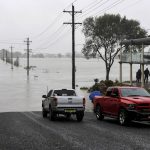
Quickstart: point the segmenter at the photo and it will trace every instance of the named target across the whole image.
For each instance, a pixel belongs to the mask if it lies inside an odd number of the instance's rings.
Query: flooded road
[[[20,67],[15,67],[11,71],[11,65],[4,62],[0,59],[0,70],[1,68],[0,75],[0,112],[21,111],[41,111],[41,105],[42,95],[47,93],[48,90],[55,88],[71,88],[72,83],[71,74],[71,58],[30,58],[30,66],[35,66],[30,71],[29,81],[27,78],[27,73],[25,69],[27,63],[25,58],[20,58]],[[76,85],[77,85],[76,89],[78,94],[86,97],[87,101],[86,110],[91,109],[91,104],[88,100],[88,94],[85,92],[80,90],[80,87],[89,87],[94,84],[94,79],[98,78],[100,80],[105,80],[105,71],[104,62],[99,59],[92,59],[88,60],[84,58],[76,58]],[[119,64],[117,59],[113,64],[110,74],[110,79],[112,80],[119,79]],[[123,67],[123,80],[129,80],[129,65],[124,64]],[[137,65],[133,65],[133,74],[140,67]]]
[[[29,78],[27,78],[27,74],[25,69],[22,67],[18,67],[20,68],[14,67],[13,71],[12,69],[11,71],[10,64],[7,64],[1,60],[0,63],[1,74],[0,75],[0,112],[4,112],[33,111],[41,111],[42,95],[46,94],[48,89],[49,90],[52,88],[71,88],[71,84],[70,79],[59,78],[56,76],[60,76],[59,74],[54,71],[55,75],[54,76],[49,73],[43,73],[43,70],[39,69],[39,68],[35,70],[31,70]],[[88,95],[85,91],[80,91],[79,87],[77,87],[77,93],[86,97],[87,101],[87,103],[86,110],[91,111],[91,109],[92,105],[88,99]],[[37,75],[36,77],[34,76]]]

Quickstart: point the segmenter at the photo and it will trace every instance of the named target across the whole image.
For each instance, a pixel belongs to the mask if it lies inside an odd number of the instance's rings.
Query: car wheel
[[[119,119],[118,117],[120,125],[127,125],[129,122],[129,117],[126,110],[125,109],[121,109],[119,115]]]
[[[56,119],[56,115],[52,110],[50,107],[49,112],[49,118],[51,121],[55,121]]]
[[[104,114],[103,116],[101,108],[98,104],[98,106],[96,106],[96,108],[95,112],[97,120],[103,120],[104,118]]]
[[[42,114],[43,118],[46,118],[47,116],[47,111],[44,110],[44,108],[42,108]]]
[[[70,120],[71,116],[71,114],[66,114],[66,119],[69,120]]]
[[[80,122],[82,121],[84,116],[84,112],[78,112],[76,115],[77,121]]]

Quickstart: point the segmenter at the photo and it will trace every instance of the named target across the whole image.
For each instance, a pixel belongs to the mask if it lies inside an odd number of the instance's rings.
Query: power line
[[[98,1],[96,0],[93,2],[92,2],[84,7],[85,8],[80,9],[83,11],[85,9],[89,9],[89,7],[90,7],[95,3]]]
[[[63,38],[61,37],[65,37],[63,36],[67,34],[65,33],[69,33],[67,32],[71,29],[68,30],[61,35],[56,39],[50,43],[45,47],[43,48],[39,48],[43,46],[43,44],[41,45],[37,48],[35,49],[47,49],[53,45],[61,39]],[[44,43],[44,45],[45,45],[45,44]]]
[[[95,5],[89,8],[88,12],[86,11],[84,12],[83,15],[80,16],[80,17],[78,17],[78,19],[81,18],[96,10],[97,9],[101,7],[110,1],[110,0],[108,0],[104,2],[101,4],[101,2],[104,0],[99,1],[98,3]],[[97,4],[100,4],[97,6]],[[97,7],[95,7],[96,5]],[[86,14],[85,12],[87,12]],[[90,9],[91,9],[91,10]],[[89,10],[90,10],[90,11]]]
[[[109,10],[113,8],[124,1],[125,0],[118,0],[116,1],[107,7],[101,10],[95,14],[93,15],[96,15],[100,13],[101,12],[102,13]]]
[[[60,12],[59,13],[54,19],[43,31],[36,35],[37,36],[32,37],[32,39],[37,38],[38,38],[49,30],[49,28],[55,25],[56,23],[60,18],[62,14],[62,11]],[[78,0],[74,0],[73,2],[69,4],[66,8],[67,8],[73,3],[77,1]]]
[[[72,2],[66,7],[64,8],[67,9],[74,4],[77,0],[73,0],[73,2]]]
[[[57,22],[55,21],[58,21],[62,14],[61,13],[63,12],[59,13],[53,21],[40,33],[33,37],[32,36],[33,39],[38,38],[49,30],[50,27],[55,26],[53,25]]]
[[[99,1],[95,4],[94,5],[90,5],[91,6],[84,11],[84,13],[89,11],[91,8],[93,8],[92,10],[95,9],[95,8],[92,7],[94,7],[101,3],[103,0],[101,0]],[[107,1],[106,2],[104,2],[104,5]],[[98,6],[98,7],[100,7]],[[109,1],[109,0],[108,1]]]
[[[143,0],[138,0],[133,3],[127,6],[120,10],[120,11],[124,11],[123,10],[131,8],[131,7],[136,5],[142,1]]]
[[[7,42],[0,42],[0,44],[19,44],[23,45],[23,43],[19,43]]]
[[[43,40],[40,39],[39,43],[38,41],[38,45],[40,43],[41,43],[42,40],[42,42],[43,44],[42,45],[45,43],[45,44],[49,42],[50,40],[51,42],[51,38],[53,40],[55,38],[64,31],[64,28],[62,24],[57,30],[44,39]],[[48,40],[48,41],[47,42],[47,40]],[[41,44],[40,44],[40,45],[41,45]]]

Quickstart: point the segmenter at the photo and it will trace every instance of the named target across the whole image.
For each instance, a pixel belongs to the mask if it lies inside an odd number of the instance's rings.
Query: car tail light
[[[85,106],[86,100],[87,99],[83,98],[83,106]]]
[[[57,98],[55,96],[53,100],[54,100],[54,105],[57,106]]]

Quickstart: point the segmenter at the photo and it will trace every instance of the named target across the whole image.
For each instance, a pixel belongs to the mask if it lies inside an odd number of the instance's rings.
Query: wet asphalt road
[[[77,122],[74,116],[69,120],[67,120],[63,117],[59,118],[54,123],[47,118],[42,118],[41,112],[9,112],[7,113],[0,113],[0,150],[55,150],[59,149],[64,150],[121,150],[150,150],[150,124],[131,123],[128,127],[124,127],[119,125],[116,120],[105,118],[105,120],[101,121],[96,120],[95,115],[91,112],[86,112],[83,122]]]

